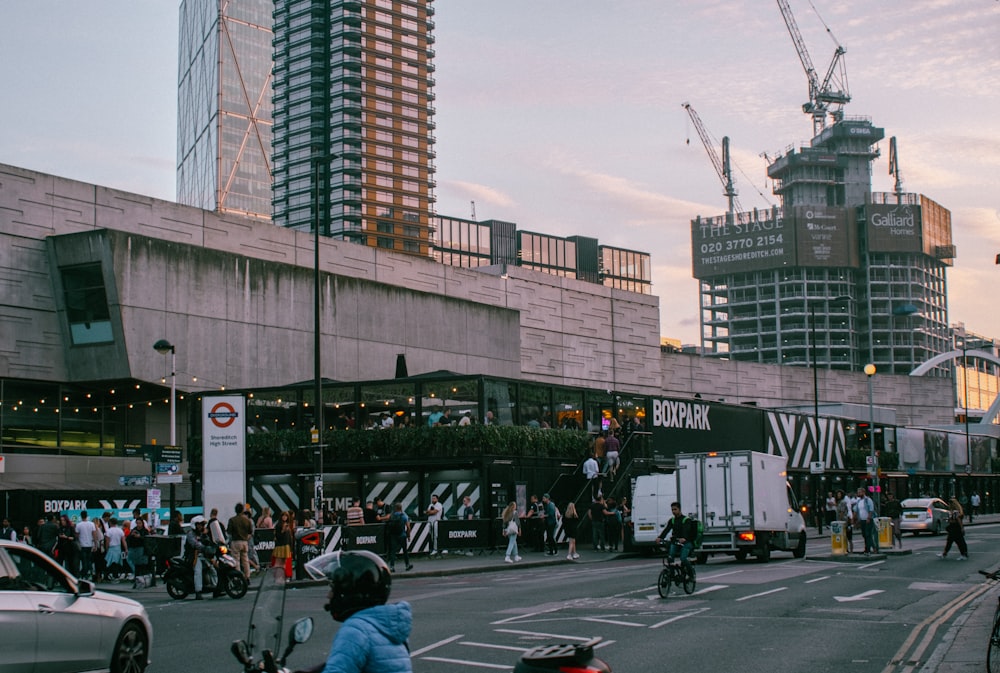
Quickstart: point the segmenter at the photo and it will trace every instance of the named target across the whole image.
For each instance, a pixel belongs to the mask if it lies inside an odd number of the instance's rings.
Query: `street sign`
[[[157,474],[174,474],[179,473],[179,465],[176,463],[156,463],[156,470]]]
[[[141,456],[145,461],[150,462],[180,463],[182,460],[182,448],[177,446],[149,444],[126,444],[123,446],[126,457],[137,457]]]
[[[865,458],[866,462],[866,465],[870,466],[874,466],[875,464],[875,457],[871,455],[867,455]]]
[[[182,462],[182,451],[181,447],[167,446],[160,446],[159,461],[166,463],[178,463]]]
[[[118,478],[118,482],[120,486],[150,486],[152,483],[152,477],[149,475],[120,475]]]
[[[824,474],[825,468],[825,463],[822,461],[811,461],[810,464],[810,474]]]
[[[147,507],[153,509],[157,509],[161,507],[161,491],[155,488],[147,489]]]
[[[159,474],[157,477],[157,484],[166,484],[183,483],[182,475],[178,474]]]

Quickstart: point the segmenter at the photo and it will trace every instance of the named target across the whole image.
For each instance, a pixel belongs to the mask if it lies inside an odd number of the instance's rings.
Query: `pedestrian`
[[[365,524],[365,513],[360,504],[360,498],[353,498],[351,506],[348,507],[346,511],[346,522],[347,526],[361,526]]]
[[[614,429],[610,429],[605,440],[606,462],[606,472],[611,482],[615,479],[620,463],[620,456],[621,444]]]
[[[410,562],[408,546],[411,526],[409,518],[403,510],[402,502],[396,501],[393,506],[393,510],[386,522],[386,532],[388,543],[390,572],[395,572],[395,563],[397,554],[401,549],[406,571],[412,570],[413,566]]]
[[[526,537],[526,542],[534,552],[545,552],[544,536],[543,507],[539,500],[537,495],[532,494],[529,499],[527,510],[524,519],[524,526]]]
[[[126,539],[127,549],[127,558],[129,566],[132,568],[133,581],[137,581],[137,577],[140,573],[140,568],[144,568],[147,564],[144,542],[149,533],[145,520],[141,516],[135,519]]]
[[[275,530],[275,545],[272,553],[271,562],[272,567],[283,566],[286,578],[292,578],[292,545],[294,541],[294,514],[290,511],[282,511]]]
[[[241,571],[246,579],[250,579],[249,545],[253,535],[253,523],[244,513],[244,503],[236,503],[234,514],[227,522],[226,530],[231,540],[229,547]]]
[[[902,536],[901,525],[902,507],[900,501],[896,500],[892,492],[888,492],[885,497],[882,507],[882,515],[891,519],[893,543],[892,547],[895,547],[897,540],[900,548],[902,548]]]
[[[949,515],[949,520],[946,528],[947,534],[947,539],[943,552],[936,555],[941,558],[946,558],[950,550],[953,543],[958,547],[959,555],[958,560],[968,560],[968,549],[964,534],[963,514],[960,509],[952,509]]]
[[[950,512],[958,512],[958,519],[964,519],[964,508],[959,502],[956,497],[952,496],[949,500],[948,504]]]
[[[127,544],[124,532],[118,525],[118,519],[115,517],[110,517],[108,525],[108,529],[106,533],[106,543],[105,566],[109,569],[117,565],[120,569],[123,564],[123,553],[127,551]]]
[[[545,538],[544,542],[546,555],[557,555],[558,549],[555,537],[558,521],[558,511],[555,504],[551,499],[551,494],[545,493],[542,499],[542,514],[545,530]]]
[[[979,491],[974,491],[970,498],[970,510],[968,513],[969,519],[969,523],[973,523],[973,516],[979,514],[979,510],[981,505],[981,497],[978,492]]]
[[[440,555],[438,533],[438,524],[443,518],[443,506],[440,502],[437,494],[431,494],[431,502],[425,513],[428,522],[430,526],[432,550],[431,551],[431,556]]]
[[[621,513],[614,497],[610,497],[606,500],[605,507],[605,538],[607,542],[609,551],[616,552],[618,551],[622,533],[622,524]]]
[[[260,571],[260,565],[257,551],[255,538],[256,526],[254,522],[251,506],[247,503],[243,512],[251,525],[251,534],[248,543],[248,558],[251,569],[251,573],[255,573]]]
[[[836,520],[837,510],[837,500],[833,492],[834,491],[828,491],[825,502],[825,510],[826,522],[828,526],[834,521]]]
[[[623,496],[619,499],[618,508],[622,516],[623,538],[623,550],[624,548],[624,543],[629,542],[633,540],[633,526],[630,507],[627,496]]]
[[[30,526],[25,525],[23,528],[22,533],[18,541],[30,546],[34,546],[33,542],[33,538]]]
[[[92,579],[93,575],[93,552],[95,544],[96,532],[95,524],[88,519],[88,512],[84,510],[80,514],[81,520],[75,525],[75,530],[80,549],[79,562],[79,569],[80,577],[84,579]]]
[[[77,540],[75,528],[67,514],[61,514],[59,521],[59,525],[58,540],[56,550],[56,557],[60,564],[71,573],[76,574],[77,570],[76,565],[78,556],[76,552]]]
[[[265,506],[262,510],[260,517],[258,517],[256,524],[256,528],[267,529],[273,528],[274,526],[271,509]]]
[[[604,551],[605,547],[605,529],[606,511],[603,497],[599,494],[590,507],[588,513],[592,530],[592,545],[594,551]]]
[[[580,558],[577,552],[576,542],[576,538],[579,521],[579,516],[574,503],[570,502],[567,506],[563,518],[563,529],[568,541],[568,549],[567,560],[575,560]]]
[[[218,518],[218,508],[212,508],[210,512],[210,517],[207,526],[207,531],[213,544],[217,545],[223,545],[227,542],[224,530],[222,525]]]
[[[94,573],[93,580],[97,582],[103,579],[105,568],[106,535],[107,525],[102,517],[97,517],[92,520],[95,526],[94,537],[94,543],[92,552]]]
[[[853,504],[853,512],[856,521],[860,523],[862,536],[864,541],[864,553],[867,555],[874,552],[877,553],[878,549],[877,537],[875,533],[875,519],[876,515],[873,501],[867,494],[863,488],[859,487],[857,491],[857,497]]]
[[[2,522],[2,527],[0,527],[0,539],[4,540],[17,541],[17,537],[16,530],[11,526],[10,519],[4,518]]]
[[[853,515],[851,505],[851,500],[842,489],[836,492],[837,506],[837,520],[844,522],[844,530],[848,549],[848,553],[853,553]]]
[[[462,504],[459,508],[457,514],[458,519],[463,520],[471,520],[476,518],[476,512],[472,505],[470,496],[464,496]]]
[[[35,537],[38,550],[39,549],[54,559],[56,556],[56,547],[59,540],[59,527],[55,513],[49,513],[39,525]]]
[[[585,478],[590,486],[591,498],[594,501],[601,492],[600,467],[592,451],[583,464],[582,469]]]
[[[521,528],[517,509],[517,505],[515,501],[510,501],[508,505],[502,513],[502,533],[508,540],[505,558],[505,563],[513,563],[521,560],[518,551],[517,539],[521,534]]]

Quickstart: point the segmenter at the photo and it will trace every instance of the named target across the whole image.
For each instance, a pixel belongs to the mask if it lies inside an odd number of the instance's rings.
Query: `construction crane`
[[[889,156],[889,175],[894,176],[895,178],[894,192],[897,198],[897,203],[901,203],[902,193],[902,178],[899,167],[896,136],[890,137]]]
[[[834,121],[840,121],[843,117],[842,106],[851,100],[848,89],[844,56],[846,52],[833,36],[828,26],[824,22],[824,26],[836,46],[833,57],[824,77],[821,81],[812,61],[787,0],[776,0],[807,77],[809,85],[809,101],[802,105],[803,112],[812,115],[814,136],[819,134],[825,127],[828,113]],[[837,106],[834,110],[830,110],[831,105]]]
[[[685,102],[682,106],[687,112],[695,128],[724,188],[724,193],[728,201],[728,213],[732,215],[742,211],[733,182],[730,157],[728,136],[723,137],[721,157],[716,150],[714,144],[697,113],[689,103]]]

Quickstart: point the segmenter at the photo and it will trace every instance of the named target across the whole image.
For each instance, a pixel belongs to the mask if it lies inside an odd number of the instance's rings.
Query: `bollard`
[[[831,550],[833,555],[838,556],[847,554],[846,522],[842,521],[834,521],[830,523],[831,539]]]
[[[892,520],[887,517],[880,517],[877,519],[878,533],[878,541],[879,547],[885,547],[892,548],[893,544],[893,533]]]

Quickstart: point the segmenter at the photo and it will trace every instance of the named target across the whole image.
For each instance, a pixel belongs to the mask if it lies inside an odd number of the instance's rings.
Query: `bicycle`
[[[1000,673],[1000,597],[998,597],[998,603],[994,613],[993,624],[989,639],[986,663],[986,668],[989,673]],[[991,572],[980,570],[978,572],[990,580],[995,581],[1000,581],[1000,570]]]
[[[670,562],[672,561],[665,557],[662,560],[664,566],[659,575],[657,583],[657,588],[660,596],[664,599],[668,597],[672,584],[682,588],[686,594],[692,594],[696,586],[696,578],[693,566],[689,569],[680,564],[679,560],[675,562]]]

